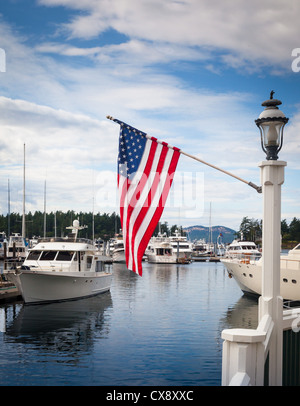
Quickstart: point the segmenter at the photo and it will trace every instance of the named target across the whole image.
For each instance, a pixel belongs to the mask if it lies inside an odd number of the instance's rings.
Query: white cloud
[[[114,130],[107,121],[97,121],[81,114],[75,114],[19,100],[14,100],[0,97],[0,103],[2,114],[0,118],[1,132],[1,139],[0,160],[2,165],[1,176],[1,187],[6,189],[7,179],[11,179],[12,187],[18,184],[21,188],[23,157],[23,144],[26,143],[26,173],[29,201],[31,201],[31,208],[42,209],[41,200],[43,195],[41,191],[45,178],[49,186],[49,207],[61,209],[87,207],[92,198],[93,183],[97,174],[116,161],[117,141]],[[6,196],[2,193],[1,200],[2,210],[7,207],[5,200]]]
[[[49,6],[60,5],[84,12],[75,16],[71,21],[64,24],[64,28],[68,30],[70,36],[74,38],[93,38],[111,28],[133,39],[141,41],[150,41],[156,44],[161,42],[167,44],[189,47],[195,52],[199,52],[198,47],[218,50],[226,63],[237,68],[252,64],[257,61],[259,65],[266,64],[290,65],[291,50],[296,46],[300,31],[298,20],[300,9],[300,3],[295,0],[289,0],[285,2],[278,0],[253,1],[241,0],[232,0],[224,2],[213,0],[160,1],[132,0],[128,1],[116,0],[83,1],[79,0],[40,0],[41,4]]]
[[[299,3],[290,1],[291,8],[278,1],[254,2],[234,2],[166,1],[116,1],[42,0],[40,5],[63,5],[79,11],[81,15],[65,26],[73,40],[62,42],[58,35],[57,42],[49,41],[30,47],[28,38],[22,37],[7,24],[0,23],[0,36],[7,55],[7,72],[0,77],[2,92],[0,99],[1,116],[0,159],[2,164],[0,182],[1,195],[0,210],[5,213],[7,178],[11,179],[15,207],[21,210],[22,172],[22,148],[25,141],[27,154],[27,181],[28,195],[27,210],[43,209],[43,182],[47,177],[48,209],[67,209],[89,210],[92,205],[92,190],[96,196],[96,209],[108,211],[112,207],[110,197],[116,192],[115,173],[119,126],[106,120],[105,115],[110,114],[154,136],[255,183],[259,183],[258,161],[263,158],[251,108],[253,101],[252,89],[238,92],[221,90],[213,91],[206,82],[194,86],[170,73],[169,63],[202,61],[207,70],[221,72],[221,62],[239,69],[255,70],[266,62],[280,64],[289,58],[292,39],[299,29],[295,18]],[[245,210],[250,210],[249,217],[259,217],[260,208],[255,191],[200,164],[185,158],[180,160],[178,170],[192,174],[204,170],[204,207],[210,201],[215,202],[215,221],[231,227],[230,220],[239,223]],[[283,153],[287,156],[292,169],[298,169],[300,117],[295,113],[292,126],[288,125]],[[83,41],[76,43],[74,37],[89,38],[111,28],[115,29],[127,36],[126,43],[85,47]],[[181,214],[182,221],[195,223],[194,215],[200,216],[201,208],[197,215],[188,210]],[[177,207],[166,208],[166,215],[176,224]],[[209,217],[204,209],[203,219]]]

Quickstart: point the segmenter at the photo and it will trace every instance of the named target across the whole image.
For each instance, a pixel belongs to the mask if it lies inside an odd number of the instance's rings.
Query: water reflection
[[[220,318],[221,330],[225,329],[238,328],[252,329],[256,329],[258,325],[258,300],[255,298],[245,295],[244,295],[233,305],[229,307],[224,318]]]
[[[101,295],[75,301],[28,306],[24,305],[20,306],[18,313],[12,320],[7,320],[6,331],[6,339],[17,344],[30,344],[38,350],[48,353],[54,353],[67,351],[69,357],[75,356],[78,352],[90,350],[93,345],[95,334],[103,338],[109,334],[109,325],[106,321],[105,313],[108,308],[112,306],[112,301],[110,291]]]
[[[221,385],[222,344],[221,333],[223,329],[238,327],[245,328],[256,328],[257,312],[257,303],[243,296],[238,286],[228,276],[221,263],[194,263],[186,265],[143,263],[143,277],[128,271],[125,264],[112,264],[112,279],[111,292],[91,298],[72,302],[27,306],[20,304],[0,306],[0,325],[1,321],[1,308],[5,311],[6,333],[0,335],[1,343],[0,364],[5,366],[0,373],[0,381],[13,385],[151,385]]]

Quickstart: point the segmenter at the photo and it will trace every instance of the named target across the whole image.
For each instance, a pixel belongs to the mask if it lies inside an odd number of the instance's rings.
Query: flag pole
[[[255,189],[258,193],[262,193],[262,187],[258,186],[251,182],[249,182],[227,171],[209,163],[193,155],[189,154],[185,152],[180,149],[179,151],[181,154],[186,156],[199,162],[211,167],[228,175],[246,184]],[[122,124],[127,125],[127,124],[123,122],[108,115],[106,118],[115,122],[121,125]],[[151,139],[153,140],[154,138],[145,133],[142,134],[144,134],[146,138]],[[156,142],[166,145],[164,144],[167,144],[163,142],[156,139],[155,138]],[[170,148],[174,148],[172,146],[168,145]],[[138,131],[140,130],[135,129]]]

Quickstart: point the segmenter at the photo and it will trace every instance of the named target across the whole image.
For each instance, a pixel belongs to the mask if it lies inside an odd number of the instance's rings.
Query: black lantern
[[[262,104],[265,108],[257,120],[255,120],[256,125],[259,127],[261,135],[261,143],[263,151],[267,154],[266,159],[269,160],[278,160],[278,153],[281,149],[283,141],[283,130],[285,125],[289,119],[285,117],[284,113],[279,110],[277,106],[282,104],[280,100],[274,99],[273,98],[274,91],[271,91],[270,95],[270,99],[263,102]]]

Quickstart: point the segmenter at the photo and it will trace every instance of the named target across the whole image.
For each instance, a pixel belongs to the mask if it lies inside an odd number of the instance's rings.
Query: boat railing
[[[43,243],[50,242],[63,242],[67,243],[72,242],[89,244],[93,245],[92,241],[90,239],[82,238],[76,238],[72,236],[73,237],[43,237],[38,239],[38,243],[45,242]]]
[[[170,242],[169,237],[163,236],[159,236],[155,237],[152,237],[151,240],[152,243],[169,242]]]
[[[234,254],[228,254],[224,257],[237,261],[235,262],[246,264],[255,264],[260,258],[261,260],[261,254],[253,253],[236,253]]]

